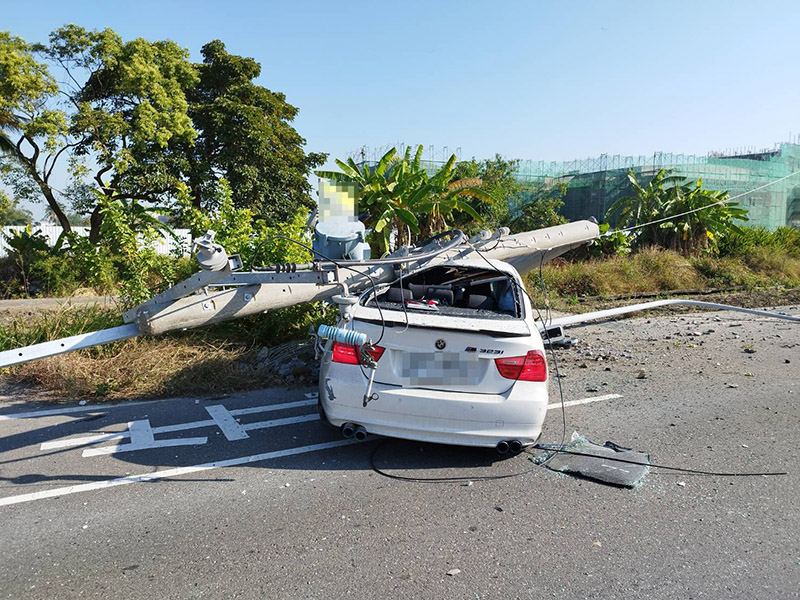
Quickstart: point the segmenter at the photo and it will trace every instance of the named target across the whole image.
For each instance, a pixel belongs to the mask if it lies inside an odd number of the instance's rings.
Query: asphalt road
[[[219,398],[185,399],[124,405],[59,407],[32,405],[14,397],[0,403],[0,597],[17,598],[575,598],[797,598],[800,594],[799,409],[800,385],[800,326],[730,313],[638,318],[569,330],[583,341],[571,350],[558,351],[561,378],[551,377],[551,403],[559,403],[556,381],[563,383],[564,400],[621,396],[566,408],[567,431],[649,452],[654,463],[721,472],[789,472],[785,476],[730,477],[693,475],[653,469],[639,489],[620,489],[535,468],[525,454],[501,461],[491,452],[391,441],[378,448],[376,462],[394,473],[427,477],[458,475],[472,477],[525,471],[518,477],[462,484],[409,483],[385,478],[371,471],[370,454],[381,442],[349,443],[314,419],[313,389],[271,390]],[[562,434],[561,412],[550,410],[543,441],[558,442]]]

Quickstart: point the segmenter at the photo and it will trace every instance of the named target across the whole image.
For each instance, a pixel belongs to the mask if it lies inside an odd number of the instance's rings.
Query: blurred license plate
[[[401,362],[401,376],[410,379],[411,385],[429,385],[470,384],[475,383],[480,376],[477,357],[458,353],[444,352],[429,352],[427,353],[404,353]]]

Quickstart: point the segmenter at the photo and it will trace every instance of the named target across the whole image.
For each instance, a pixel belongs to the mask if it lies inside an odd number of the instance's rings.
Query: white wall
[[[61,226],[43,226],[32,226],[32,232],[35,233],[38,231],[49,240],[50,246],[54,245],[62,231]],[[166,255],[174,253],[176,243],[171,237],[165,239],[157,240],[154,244],[154,248],[157,254]],[[8,226],[1,228],[4,235],[0,236],[0,258],[8,255],[8,247],[5,236],[10,234],[11,231],[15,231],[25,230],[27,226]],[[174,229],[175,236],[181,241],[181,253],[188,254],[192,241],[189,229]],[[89,231],[89,227],[72,227],[73,231],[84,236],[88,236]]]

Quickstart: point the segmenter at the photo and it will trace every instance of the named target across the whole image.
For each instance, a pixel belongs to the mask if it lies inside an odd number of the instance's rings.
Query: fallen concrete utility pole
[[[405,278],[418,270],[445,263],[455,258],[477,257],[508,262],[523,274],[576,247],[590,242],[600,236],[597,224],[591,221],[579,222],[511,235],[506,227],[494,232],[485,231],[468,239],[459,231],[448,232],[419,247],[404,247],[382,259],[349,260],[318,255],[318,260],[304,265],[276,265],[258,270],[244,271],[237,255],[229,257],[222,246],[215,243],[212,231],[196,241],[201,271],[123,314],[123,326],[0,352],[0,368],[143,335],[156,335],[171,331],[202,326],[301,304],[329,299],[338,294],[354,294],[396,279],[401,269]]]

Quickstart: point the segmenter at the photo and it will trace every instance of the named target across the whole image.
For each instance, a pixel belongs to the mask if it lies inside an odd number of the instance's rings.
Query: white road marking
[[[122,439],[130,437],[130,433],[126,432],[112,433],[75,438],[51,441],[42,443],[40,449],[43,450],[48,450],[76,446],[87,445],[99,442],[115,440],[116,439]]]
[[[259,406],[247,408],[231,410],[230,413],[237,416],[265,412],[269,412],[293,408],[296,408],[310,406],[316,406],[316,400],[303,400],[301,401],[291,402],[279,404]]]
[[[266,460],[355,444],[357,440],[349,439],[311,445],[189,466],[83,484],[0,498],[0,507],[43,499],[131,484],[181,476],[186,474],[253,463]],[[68,443],[72,445],[91,443],[87,440],[102,441],[131,437],[131,432],[122,432],[44,443],[50,448],[63,447]],[[241,425],[246,430],[258,429],[302,422],[317,419],[316,414]],[[212,426],[217,423],[213,420],[151,428],[151,433],[182,430],[197,427]],[[621,398],[620,394],[609,394],[601,396],[592,397],[565,402],[565,407]],[[249,414],[277,409],[277,405],[230,411],[230,414]],[[119,449],[119,445],[105,448],[90,449],[83,453],[94,452],[100,454],[107,454]],[[162,440],[167,443],[181,442],[194,443],[207,438],[189,438],[182,440]],[[297,402],[284,405],[305,406],[316,402]],[[548,404],[548,410],[561,407],[561,403]],[[159,447],[160,441],[155,441],[153,447]],[[17,415],[7,418],[28,418]]]
[[[295,417],[291,417],[247,424],[242,426],[246,431],[276,427],[311,421],[319,420],[319,415],[312,413],[312,414]]]
[[[224,460],[206,463],[198,465],[176,468],[95,482],[64,487],[7,497],[0,499],[0,506],[5,506],[88,491],[96,490],[134,483],[151,481],[179,476],[204,471],[253,463],[278,458],[344,446],[359,442],[349,439],[310,445]]]
[[[240,440],[250,438],[242,426],[226,408],[222,405],[213,405],[204,407],[215,423],[220,429],[228,441]]]
[[[133,441],[129,444],[117,444],[105,447],[84,450],[82,457],[90,457],[115,453],[164,447],[192,445],[202,445],[208,442],[208,437],[182,438],[177,438],[169,440],[149,440],[143,425],[138,425],[138,420],[129,424],[142,429],[136,432],[136,437],[141,436],[141,443],[137,443],[131,431],[112,434],[90,436],[42,443],[41,450],[86,445],[99,441],[120,440],[131,437]],[[305,415],[269,420],[242,425],[235,423],[244,432],[254,430],[271,428],[318,420],[319,416],[315,413]],[[214,420],[207,420],[190,423],[158,427],[150,429],[150,434],[170,432],[208,426],[219,426],[218,422]],[[230,441],[244,439],[249,436],[245,433],[245,438],[236,438],[229,437],[228,432],[225,437]]]
[[[129,438],[131,434],[127,431],[116,433],[110,433],[51,441],[42,443],[40,449],[47,450],[86,445],[106,441]],[[235,416],[278,411],[317,405],[316,400],[303,400],[300,401],[230,410],[230,414]],[[185,423],[155,427],[153,429],[153,434],[169,433],[217,425],[214,420],[203,420]]]
[[[131,446],[146,446],[155,442],[154,435],[148,419],[128,422],[128,428],[131,438]]]
[[[623,397],[618,394],[608,394],[600,396],[584,398],[582,399],[564,402],[564,407],[567,407],[614,399]],[[547,409],[550,410],[561,408],[561,402],[557,403],[553,403],[549,404]]]
[[[132,441],[127,444],[117,444],[106,447],[83,450],[82,457],[88,457],[141,450],[169,447],[191,445],[201,445],[207,443],[207,437],[183,438],[179,438],[155,441],[154,432],[148,419],[129,422],[128,427],[128,432]]]
[[[83,450],[82,457],[89,457],[121,453],[135,451],[170,447],[196,445],[202,445],[207,443],[208,437],[194,437],[192,438],[180,438],[154,441],[146,445],[137,445],[132,443],[126,444],[118,444],[111,446],[96,448]]]
[[[212,420],[204,420],[202,421],[198,421],[186,423],[163,426],[153,428],[154,433],[169,433],[210,426],[214,426],[215,422]]]
[[[156,448],[177,446],[196,445],[202,445],[208,442],[208,437],[202,437],[153,441],[139,444],[135,443],[135,436],[132,436],[131,444],[116,444],[112,446],[84,450],[81,457],[88,457]],[[241,425],[236,421],[236,425],[241,428],[242,432],[277,427],[318,420],[319,416],[314,413],[307,415],[277,419]],[[223,429],[227,439],[233,441],[250,437],[245,432],[245,438],[238,437],[234,438],[228,436]],[[218,426],[219,423],[211,421]]]

